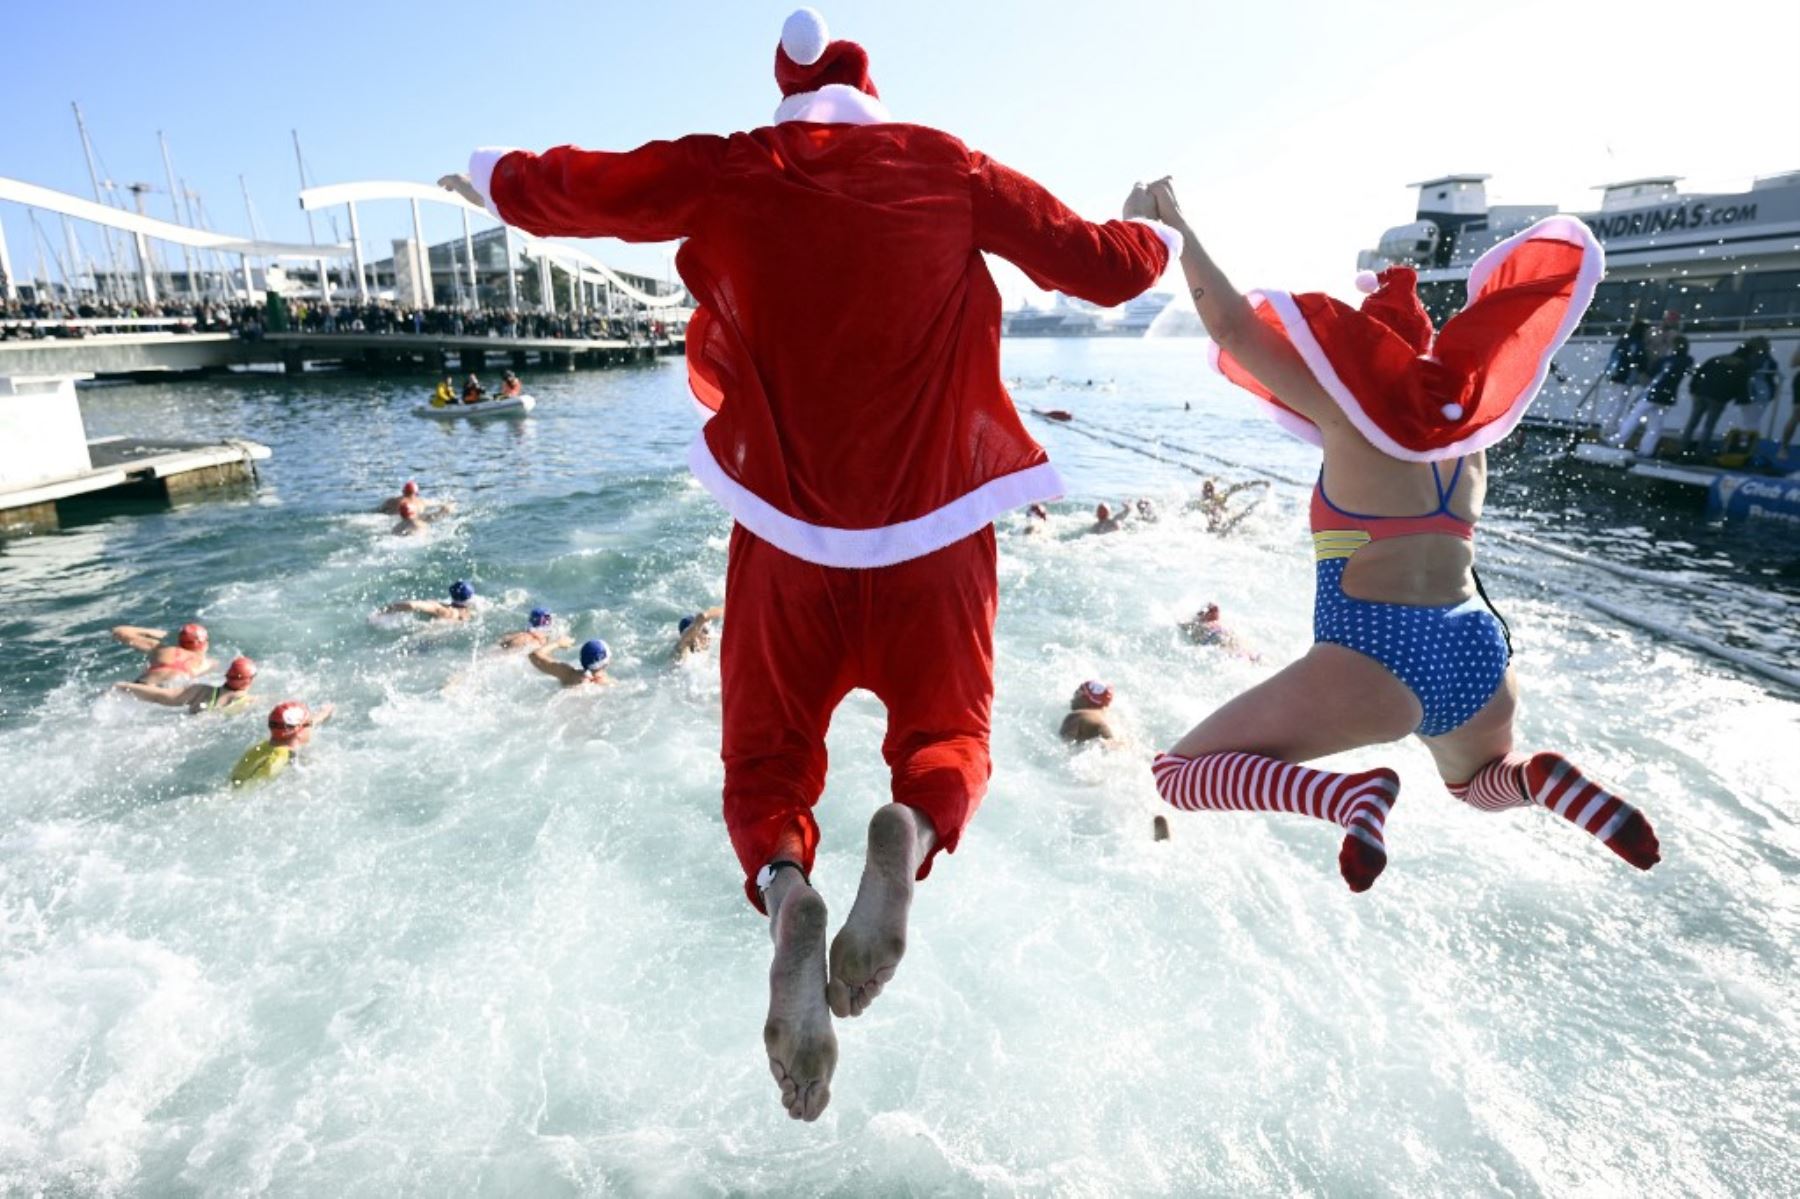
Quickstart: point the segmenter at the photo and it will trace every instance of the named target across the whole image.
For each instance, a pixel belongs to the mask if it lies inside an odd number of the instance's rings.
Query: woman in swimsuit
[[[196,683],[183,687],[157,686],[140,683],[119,682],[114,685],[116,689],[143,701],[171,707],[184,707],[194,716],[203,712],[232,713],[248,705],[253,699],[250,689],[257,673],[256,665],[251,659],[241,656],[230,662],[223,685],[212,685]]]
[[[164,630],[132,626],[116,626],[111,632],[114,639],[134,650],[148,656],[147,666],[136,681],[143,684],[161,684],[193,678],[210,670],[214,664],[207,656],[208,638],[207,629],[196,623],[190,623],[179,629],[177,645],[163,645],[168,633]]]
[[[1316,570],[1315,645],[1300,660],[1215,711],[1152,766],[1160,794],[1182,809],[1292,811],[1332,821],[1345,829],[1339,868],[1353,892],[1367,889],[1387,864],[1383,825],[1398,792],[1398,776],[1386,767],[1345,775],[1298,765],[1309,760],[1417,735],[1429,750],[1450,794],[1485,812],[1537,804],[1577,824],[1631,864],[1646,871],[1659,860],[1658,843],[1645,816],[1554,752],[1514,753],[1513,721],[1517,692],[1506,627],[1481,596],[1474,574],[1474,534],[1487,486],[1485,447],[1509,432],[1543,380],[1552,356],[1581,316],[1601,273],[1600,249],[1583,226],[1570,218],[1551,218],[1495,247],[1470,272],[1470,305],[1438,334],[1412,291],[1417,276],[1404,267],[1387,270],[1360,311],[1323,296],[1237,293],[1187,225],[1168,180],[1154,184],[1160,219],[1184,234],[1183,269],[1222,373],[1264,400],[1279,423],[1323,448],[1323,464],[1311,505]]]

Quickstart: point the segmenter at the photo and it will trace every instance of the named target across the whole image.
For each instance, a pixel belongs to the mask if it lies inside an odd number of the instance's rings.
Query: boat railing
[[[1753,333],[1776,329],[1800,329],[1800,311],[1729,315],[1724,316],[1684,315],[1681,331],[1685,333]],[[1621,336],[1639,316],[1609,316],[1585,319],[1577,330],[1576,336]]]

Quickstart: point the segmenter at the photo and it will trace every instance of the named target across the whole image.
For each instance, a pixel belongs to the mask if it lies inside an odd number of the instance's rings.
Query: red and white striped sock
[[[1225,752],[1190,758],[1169,754],[1159,755],[1151,765],[1159,794],[1171,805],[1184,810],[1249,811],[1284,811],[1330,821],[1347,830],[1339,855],[1340,871],[1353,892],[1368,890],[1388,861],[1384,838],[1385,819],[1398,793],[1398,778],[1392,770],[1379,769],[1348,775],[1318,770],[1254,754]]]
[[[1578,768],[1557,752],[1545,751],[1530,755],[1512,753],[1486,764],[1467,784],[1445,784],[1452,795],[1485,812],[1532,805],[1548,808],[1594,836],[1624,860],[1641,870],[1648,870],[1660,861],[1660,846],[1649,822],[1634,806],[1583,775]]]

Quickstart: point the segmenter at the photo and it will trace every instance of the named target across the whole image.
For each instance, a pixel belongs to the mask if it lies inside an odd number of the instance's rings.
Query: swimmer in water
[[[147,664],[135,682],[157,686],[186,682],[213,669],[214,663],[207,655],[209,640],[206,628],[198,623],[188,623],[178,631],[176,645],[163,644],[169,635],[165,630],[121,625],[110,630],[113,638],[131,649],[147,655]]]
[[[475,615],[471,605],[475,593],[471,583],[458,579],[449,586],[450,603],[431,600],[403,600],[391,604],[381,610],[382,614],[411,613],[427,617],[437,621],[467,621]]]
[[[1228,517],[1228,503],[1234,495],[1249,489],[1268,488],[1269,482],[1262,480],[1236,483],[1220,490],[1214,480],[1209,479],[1203,482],[1200,494],[1188,504],[1189,511],[1199,511],[1206,516],[1208,532],[1223,535],[1230,533],[1254,508],[1254,503]]]
[[[1030,536],[1044,534],[1049,529],[1049,513],[1047,508],[1042,502],[1031,504],[1026,511],[1026,522],[1021,531],[1022,535]]]
[[[1070,710],[1063,719],[1058,733],[1063,740],[1076,744],[1097,740],[1110,741],[1116,738],[1106,712],[1115,698],[1112,689],[1104,683],[1090,679],[1078,687],[1070,700]]]
[[[611,651],[604,640],[592,639],[582,644],[578,652],[579,668],[554,658],[554,651],[572,646],[573,638],[563,637],[550,645],[532,650],[528,659],[533,667],[555,679],[565,687],[575,687],[585,685],[609,685],[611,681],[606,674],[606,667],[611,657]]]
[[[191,715],[206,712],[228,713],[244,708],[254,701],[250,690],[257,673],[256,665],[250,658],[239,656],[230,663],[223,684],[218,686],[196,683],[182,687],[123,682],[114,683],[115,689],[146,702],[172,707],[185,707]]]
[[[1185,234],[1181,264],[1222,374],[1257,397],[1286,428],[1323,448],[1323,464],[1311,505],[1316,574],[1313,648],[1301,659],[1212,713],[1152,764],[1162,798],[1178,809],[1285,811],[1329,820],[1344,829],[1338,869],[1353,892],[1368,889],[1388,863],[1383,827],[1400,789],[1396,773],[1386,767],[1345,774],[1299,764],[1416,735],[1430,752],[1449,794],[1483,812],[1526,806],[1547,807],[1640,871],[1660,861],[1658,841],[1645,815],[1556,752],[1515,753],[1513,723],[1517,692],[1508,630],[1483,596],[1474,572],[1474,534],[1487,487],[1485,448],[1509,432],[1536,393],[1545,366],[1583,314],[1602,272],[1602,253],[1591,232],[1575,218],[1552,216],[1496,244],[1473,266],[1470,302],[1438,332],[1416,296],[1416,272],[1400,266],[1358,280],[1367,295],[1359,310],[1325,296],[1260,293],[1255,305],[1232,286],[1188,227],[1168,179],[1151,186],[1159,217]]]
[[[314,714],[302,702],[289,700],[278,704],[271,712],[268,719],[269,737],[253,746],[242,755],[230,773],[230,784],[235,788],[266,782],[278,776],[297,760],[299,750],[309,743],[314,729],[326,723],[334,713],[334,705],[326,704]]]
[[[1147,497],[1141,497],[1134,501],[1133,507],[1138,518],[1144,522],[1153,523],[1159,519],[1159,513],[1153,500]]]
[[[411,499],[402,500],[397,511],[399,519],[391,531],[396,536],[411,536],[427,534],[429,530],[429,523],[435,515],[419,501]]]
[[[1215,603],[1208,603],[1199,610],[1194,617],[1177,626],[1195,645],[1217,647],[1238,656],[1256,660],[1259,656],[1247,651],[1236,634],[1221,622],[1219,606]]]
[[[554,616],[547,608],[535,607],[530,612],[526,629],[508,633],[499,640],[498,647],[503,650],[534,649],[549,646],[553,633]]]
[[[399,495],[385,498],[376,510],[381,515],[402,515],[402,509],[410,500],[420,515],[427,519],[434,519],[448,513],[455,505],[448,499],[431,499],[424,496],[416,480],[407,479],[403,484]]]
[[[1088,529],[1090,533],[1104,534],[1119,531],[1130,512],[1129,506],[1115,512],[1106,502],[1100,502],[1095,509],[1095,523]]]
[[[378,513],[386,515],[397,515],[408,500],[420,500],[420,488],[416,481],[408,479],[403,484],[399,495],[385,498],[377,509]]]
[[[694,615],[682,617],[678,624],[678,640],[674,650],[674,657],[677,663],[697,653],[703,653],[709,648],[711,640],[710,623],[723,615],[723,606],[714,606]]]

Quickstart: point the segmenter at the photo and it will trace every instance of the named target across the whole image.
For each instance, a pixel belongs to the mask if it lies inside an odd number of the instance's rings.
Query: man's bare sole
[[[771,1071],[781,1090],[781,1101],[791,1118],[815,1121],[830,1101],[829,1086],[837,1058],[837,1044],[825,998],[825,944],[828,915],[822,896],[807,887],[796,887],[784,897],[773,920],[774,954],[770,969],[770,1004],[763,1034]]]
[[[830,948],[830,979],[825,994],[832,1013],[841,1018],[861,1015],[893,977],[906,948],[907,924],[919,854],[919,828],[913,812],[900,804],[889,804],[878,810],[869,825],[867,859],[853,908]]]

